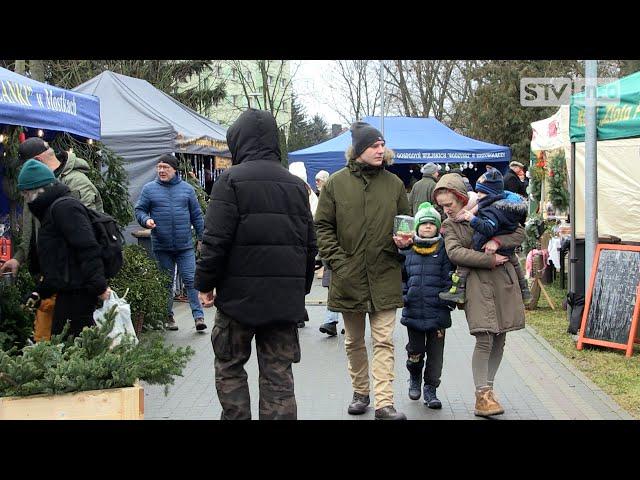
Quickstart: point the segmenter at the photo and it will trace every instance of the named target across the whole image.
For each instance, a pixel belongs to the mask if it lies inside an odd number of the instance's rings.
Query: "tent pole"
[[[381,119],[380,124],[381,128],[380,130],[384,138],[384,63],[381,59],[380,64],[380,87],[381,97],[380,95],[381,101]]]
[[[575,148],[575,143],[571,142],[570,165],[570,230],[570,244],[569,267],[569,293],[575,293],[576,271],[576,264],[577,260],[576,253],[576,239],[575,200],[576,187],[575,189],[576,178],[575,167],[576,169]],[[566,309],[570,320],[571,312],[571,308]]]
[[[593,260],[598,240],[597,217],[598,219],[597,204],[597,92],[597,60],[586,60],[585,65],[585,78],[586,82],[585,97],[585,274],[585,280],[590,278]]]

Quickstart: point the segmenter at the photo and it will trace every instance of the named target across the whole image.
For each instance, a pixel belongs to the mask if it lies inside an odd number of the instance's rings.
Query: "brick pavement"
[[[574,368],[543,339],[529,328],[508,334],[504,357],[496,379],[496,393],[507,412],[491,420],[528,419],[629,419],[633,418],[595,385]],[[317,330],[324,319],[327,290],[316,279],[312,292],[306,297],[310,320],[306,328],[300,329],[302,360],[293,366],[299,419],[311,420],[326,419],[362,420],[373,419],[373,407],[363,416],[348,416],[346,409],[352,395],[344,346],[344,334],[331,339]],[[215,390],[210,334],[215,309],[205,309],[205,316],[208,327],[204,334],[196,332],[187,303],[175,303],[175,317],[180,329],[175,332],[166,332],[166,340],[177,346],[189,345],[197,351],[182,374],[169,389],[169,395],[165,397],[162,387],[145,384],[145,419],[219,419],[221,410]],[[437,393],[444,406],[441,410],[428,410],[421,401],[411,401],[407,396],[408,373],[405,367],[407,334],[405,328],[398,322],[394,337],[396,349],[396,370],[395,393],[396,407],[411,419],[450,420],[484,420],[473,415],[475,398],[470,364],[475,339],[468,332],[463,312],[456,310],[453,315],[453,325],[447,332],[442,383]],[[258,418],[257,366],[254,343],[253,354],[246,366],[252,403],[252,418]],[[367,347],[371,359],[371,341],[367,327]]]

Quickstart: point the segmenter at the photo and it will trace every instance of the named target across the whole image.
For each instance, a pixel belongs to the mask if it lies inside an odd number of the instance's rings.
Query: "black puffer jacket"
[[[257,326],[280,323],[296,323],[305,317],[304,297],[310,290],[313,279],[315,258],[317,251],[313,222],[306,188],[303,181],[288,172],[281,164],[276,123],[270,112],[249,109],[243,113],[227,132],[227,140],[233,159],[233,166],[219,177],[213,186],[206,217],[201,256],[196,266],[195,286],[198,291],[206,292],[216,288],[216,307],[235,320],[246,325]]]
[[[37,289],[43,299],[57,292],[68,291],[83,291],[96,297],[104,292],[107,287],[99,244],[97,242],[85,206],[78,200],[70,196],[70,189],[66,185],[57,182],[50,186],[33,201],[28,204],[28,208],[41,223],[37,243],[37,250],[40,267],[44,280]],[[54,209],[50,208],[54,201],[61,197],[65,197],[54,205]]]

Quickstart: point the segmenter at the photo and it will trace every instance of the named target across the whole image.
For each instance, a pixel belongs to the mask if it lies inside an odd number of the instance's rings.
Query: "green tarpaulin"
[[[597,111],[597,136],[599,140],[640,137],[640,71],[611,83],[599,86],[597,90],[598,99],[619,98],[619,102],[598,106]],[[585,93],[571,96],[570,119],[570,136],[571,142],[584,142],[585,131],[584,126],[584,105]]]

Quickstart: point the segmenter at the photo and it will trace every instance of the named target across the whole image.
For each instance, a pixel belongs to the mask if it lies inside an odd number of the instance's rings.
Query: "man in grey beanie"
[[[428,163],[422,166],[421,171],[423,178],[419,181],[415,183],[409,195],[409,204],[413,215],[417,212],[419,205],[425,202],[431,203],[439,212],[442,216],[442,213],[436,203],[432,200],[432,195],[439,176],[440,166],[434,163]]]

